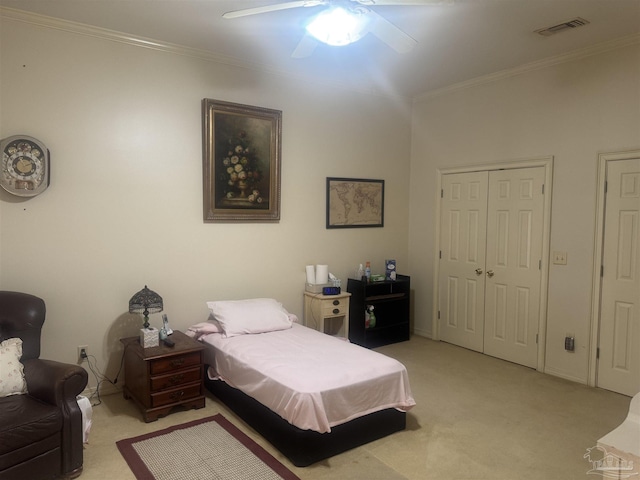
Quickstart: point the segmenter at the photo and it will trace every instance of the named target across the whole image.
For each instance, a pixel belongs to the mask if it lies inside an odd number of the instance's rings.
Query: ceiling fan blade
[[[301,40],[292,54],[292,58],[305,58],[311,56],[315,49],[318,43],[311,35],[305,34]]]
[[[390,22],[371,10],[367,14],[371,16],[371,21],[369,31],[370,32],[399,53],[405,53],[411,50],[418,43],[414,39]]]
[[[326,0],[300,0],[296,1],[293,1],[264,6],[227,12],[222,15],[224,18],[228,19],[276,11],[301,7],[310,7],[325,4]]]
[[[454,0],[354,0],[362,5],[369,6],[419,6],[442,5],[452,5],[454,2]]]

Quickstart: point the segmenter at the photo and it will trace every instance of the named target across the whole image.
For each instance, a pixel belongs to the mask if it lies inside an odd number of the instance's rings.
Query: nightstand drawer
[[[197,396],[201,395],[201,383],[197,383],[195,384],[188,385],[182,388],[156,393],[151,395],[151,405],[153,408],[184,401]]]
[[[184,370],[176,373],[172,373],[151,378],[151,391],[154,392],[162,389],[173,388],[182,385],[199,381],[201,378],[201,366],[196,367],[185,371]]]
[[[322,308],[322,315],[326,316],[339,315],[345,315],[348,310],[348,302],[336,299],[335,301],[323,301]]]
[[[155,375],[165,373],[172,372],[178,369],[186,368],[191,366],[200,365],[201,361],[201,354],[197,352],[181,355],[177,355],[165,358],[162,358],[151,361],[150,370],[151,375]]]

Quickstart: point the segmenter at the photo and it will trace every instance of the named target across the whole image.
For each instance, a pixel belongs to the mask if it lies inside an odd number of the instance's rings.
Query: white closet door
[[[533,368],[537,366],[537,345],[536,338],[540,316],[541,262],[543,235],[544,204],[543,189],[545,174],[543,167],[491,171],[489,175],[487,233],[486,280],[484,333],[484,353]]]
[[[483,348],[483,331],[485,278],[484,273],[486,229],[488,171],[443,175],[442,181],[440,258],[439,292],[440,338],[444,341],[482,352]]]
[[[603,271],[600,321],[599,356],[597,378],[597,386],[632,396],[640,391],[640,298],[640,159],[610,161],[607,165],[607,192],[606,196],[603,253]]]

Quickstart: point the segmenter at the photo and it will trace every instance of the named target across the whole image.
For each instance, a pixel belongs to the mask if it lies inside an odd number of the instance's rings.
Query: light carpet
[[[164,429],[159,431],[115,442],[118,448],[138,480],[283,480],[299,480],[299,478],[265,450],[221,415],[217,414],[213,416]]]

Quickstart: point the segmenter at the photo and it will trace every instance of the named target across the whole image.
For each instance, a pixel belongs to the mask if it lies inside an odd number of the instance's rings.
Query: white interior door
[[[440,256],[438,282],[439,335],[441,340],[527,366],[536,368],[538,351],[536,339],[540,315],[541,273],[544,208],[543,187],[545,176],[545,167],[530,167],[476,172],[445,174],[442,178],[440,241]]]
[[[538,352],[536,338],[538,332],[541,283],[541,265],[543,240],[544,198],[543,188],[545,176],[544,167],[493,171],[489,173],[487,233],[486,280],[484,335],[484,353],[536,369]]]
[[[597,372],[597,386],[632,396],[640,391],[640,298],[640,159],[609,161],[606,168],[607,187],[605,208],[602,283],[599,344],[599,356]]]
[[[484,274],[486,231],[488,171],[444,175],[442,179],[440,261],[439,290],[440,340],[483,352],[484,290],[485,278]]]

